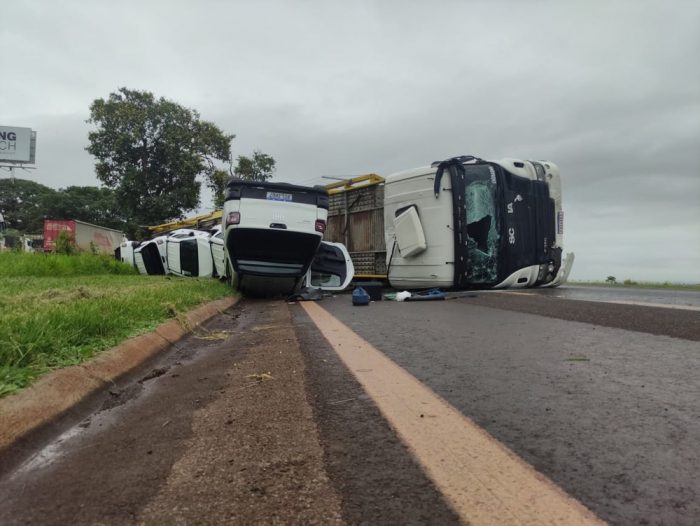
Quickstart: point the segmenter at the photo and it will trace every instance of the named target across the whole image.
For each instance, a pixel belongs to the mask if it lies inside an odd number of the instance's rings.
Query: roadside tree
[[[46,213],[46,206],[57,194],[56,190],[30,180],[9,178],[0,180],[0,208],[8,228],[12,228],[22,233],[39,233],[43,231],[43,220]]]
[[[117,203],[115,191],[108,188],[102,188],[87,186],[70,186],[56,192],[52,199],[48,200],[45,205],[45,215],[52,218],[65,219],[74,219],[110,228],[125,229],[125,219]]]
[[[276,168],[276,162],[272,156],[263,153],[255,149],[252,157],[240,156],[237,157],[237,165],[235,169],[236,176],[244,180],[253,181],[258,181],[263,182],[269,180],[273,175]]]
[[[216,172],[216,161],[230,162],[230,145],[235,135],[225,133],[212,123],[200,119],[199,113],[161,97],[157,100],[151,92],[121,88],[115,93],[111,93],[107,99],[96,99],[91,105],[89,122],[97,126],[88,136],[90,144],[86,149],[96,158],[96,175],[106,186],[115,190],[117,204],[128,222],[143,225],[155,224],[181,217],[198,206],[201,185],[197,178],[202,175],[208,181]]]
[[[214,169],[207,180],[207,185],[212,192],[214,208],[222,208],[224,203],[224,194],[227,182],[230,177],[229,173],[227,171],[219,169]]]

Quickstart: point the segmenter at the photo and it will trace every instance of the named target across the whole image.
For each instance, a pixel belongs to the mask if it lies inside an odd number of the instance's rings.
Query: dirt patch
[[[163,518],[174,516],[186,523],[225,523],[233,521],[243,524],[286,524],[291,522],[309,524],[340,523],[339,502],[324,472],[322,454],[310,406],[306,403],[304,387],[304,365],[286,304],[278,302],[248,302],[247,307],[256,311],[256,324],[237,336],[236,344],[246,348],[246,353],[234,362],[228,371],[232,384],[222,394],[193,416],[193,429],[198,430],[188,441],[185,452],[175,464],[163,488],[138,516],[148,524],[162,522]]]

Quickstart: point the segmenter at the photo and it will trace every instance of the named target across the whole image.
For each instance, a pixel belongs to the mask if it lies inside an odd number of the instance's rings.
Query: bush
[[[56,254],[69,255],[73,255],[77,253],[77,249],[72,238],[71,237],[69,232],[63,229],[59,234],[56,240],[55,249]]]

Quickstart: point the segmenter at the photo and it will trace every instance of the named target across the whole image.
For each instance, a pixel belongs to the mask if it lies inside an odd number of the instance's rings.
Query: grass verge
[[[98,352],[116,345],[125,339],[151,330],[164,321],[205,302],[231,295],[233,290],[218,280],[137,275],[130,267],[110,259],[94,256],[49,256],[25,254],[0,254],[0,397],[27,385],[35,378],[52,369],[82,363]],[[33,266],[36,275],[29,274]]]

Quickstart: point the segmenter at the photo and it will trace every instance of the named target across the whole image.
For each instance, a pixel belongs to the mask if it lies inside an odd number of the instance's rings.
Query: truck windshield
[[[473,283],[488,283],[497,282],[498,276],[499,220],[497,211],[496,174],[492,167],[487,165],[465,165],[466,175],[465,195],[467,230],[467,278]]]

